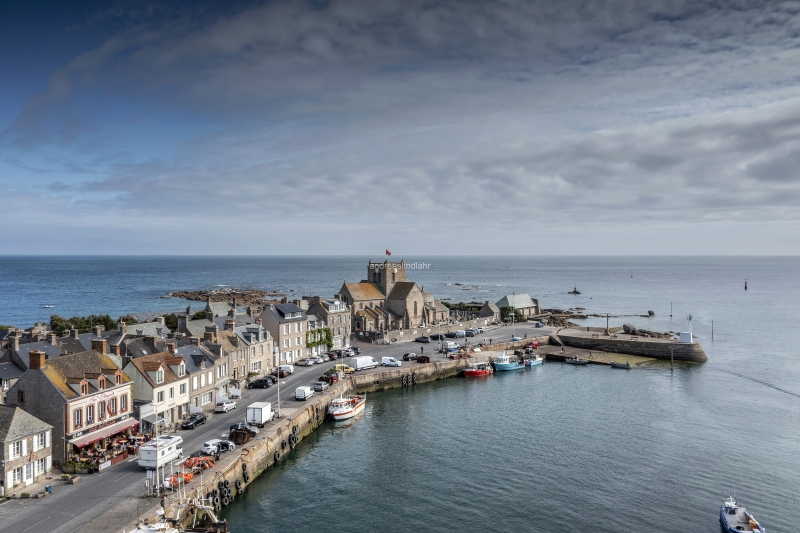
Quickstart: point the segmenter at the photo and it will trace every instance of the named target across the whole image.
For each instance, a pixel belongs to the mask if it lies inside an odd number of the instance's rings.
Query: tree
[[[90,332],[92,327],[100,325],[104,326],[106,330],[112,330],[116,328],[116,322],[107,314],[103,315],[91,315],[83,317],[74,316],[68,319],[56,315],[52,315],[50,321],[50,327],[57,335],[62,336],[66,334],[70,329],[77,329],[79,333],[86,333]]]
[[[169,314],[164,317],[165,319],[165,326],[170,329],[169,330],[174,332],[178,327],[178,323],[177,319],[174,314]]]
[[[138,321],[134,316],[127,314],[129,315],[121,316],[118,320],[118,322],[123,322],[127,325],[135,324],[139,322]]]
[[[207,314],[206,310],[202,310],[197,312],[193,315],[191,319],[194,320],[206,319],[207,318]]]

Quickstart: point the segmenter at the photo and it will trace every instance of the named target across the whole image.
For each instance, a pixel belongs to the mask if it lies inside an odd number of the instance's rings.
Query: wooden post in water
[[[670,308],[671,306],[670,317],[674,316],[673,315],[673,304],[671,301]]]
[[[713,343],[714,335],[714,322],[712,318],[712,332],[711,330],[712,336],[712,341]]]
[[[673,348],[674,347],[670,347],[671,361],[671,372],[673,369],[674,361]]]

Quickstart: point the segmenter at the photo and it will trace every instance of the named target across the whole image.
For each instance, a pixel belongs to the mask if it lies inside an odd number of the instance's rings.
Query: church
[[[391,331],[432,325],[449,321],[449,309],[412,281],[408,280],[404,261],[396,262],[374,262],[369,260],[367,278],[357,283],[344,283],[338,296],[350,306],[353,321],[352,325],[353,331]]]

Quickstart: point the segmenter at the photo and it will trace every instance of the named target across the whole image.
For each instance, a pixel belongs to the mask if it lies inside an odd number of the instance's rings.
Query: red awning
[[[124,431],[132,427],[139,425],[139,421],[132,419],[128,419],[118,422],[69,441],[72,444],[77,447],[83,447],[87,445]]]

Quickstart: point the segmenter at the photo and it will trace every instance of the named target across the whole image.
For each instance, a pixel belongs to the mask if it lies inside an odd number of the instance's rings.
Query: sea
[[[718,510],[723,498],[733,493],[771,533],[798,530],[794,522],[800,499],[800,257],[418,257],[408,256],[408,277],[445,301],[494,301],[509,293],[529,293],[545,308],[578,309],[587,314],[608,315],[612,327],[628,323],[651,331],[691,331],[709,357],[708,363],[669,366],[668,361],[626,371],[548,363],[539,368],[477,380],[454,379],[371,394],[364,416],[342,427],[330,422],[298,446],[282,464],[263,475],[223,513],[234,533],[274,531],[513,531],[572,532],[719,531]],[[220,287],[261,288],[297,297],[308,295],[334,296],[344,281],[359,281],[367,276],[367,257],[0,257],[0,323],[27,327],[52,315],[123,314],[203,307],[201,302],[159,298],[172,291]],[[585,325],[605,325],[605,317],[579,321]]]

